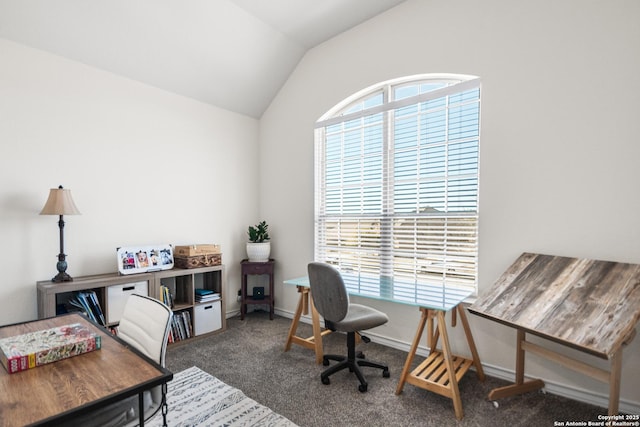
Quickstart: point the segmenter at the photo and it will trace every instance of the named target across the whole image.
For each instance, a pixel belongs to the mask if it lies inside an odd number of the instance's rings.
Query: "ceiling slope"
[[[259,118],[287,79],[307,50],[379,14],[404,0],[139,0],[0,0],[0,37],[92,66],[162,89],[252,117]]]

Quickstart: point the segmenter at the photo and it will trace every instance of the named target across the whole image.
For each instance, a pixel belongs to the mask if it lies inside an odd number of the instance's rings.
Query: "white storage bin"
[[[215,331],[222,327],[221,310],[221,300],[211,302],[197,305],[194,308],[194,335],[199,335]]]
[[[128,297],[133,294],[148,296],[148,282],[146,281],[111,286],[107,287],[107,301],[106,320],[108,324],[120,322]]]

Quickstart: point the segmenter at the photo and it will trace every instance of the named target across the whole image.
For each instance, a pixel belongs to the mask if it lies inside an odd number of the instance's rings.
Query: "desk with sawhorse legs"
[[[434,286],[422,299],[415,298],[409,301],[399,300],[379,295],[391,295],[391,288],[401,291],[403,285],[397,281],[381,283],[379,279],[374,279],[342,274],[345,284],[350,295],[358,296],[393,302],[418,307],[421,313],[417,331],[398,383],[396,394],[402,393],[405,382],[426,389],[452,399],[457,420],[464,418],[458,383],[471,366],[475,367],[478,378],[484,382],[484,374],[462,303],[472,292],[467,290],[449,289]],[[322,363],[323,354],[322,337],[332,331],[321,329],[319,315],[313,305],[307,276],[285,281],[285,284],[295,285],[300,295],[298,306],[291,325],[285,346],[285,351],[290,350],[292,343],[315,350],[316,363]],[[445,318],[447,311],[452,312],[452,326],[456,326],[457,318],[461,320],[472,357],[471,359],[456,356],[451,351]],[[430,350],[429,356],[411,372],[410,369],[425,329],[427,325],[427,344]],[[310,308],[311,314],[313,337],[303,338],[296,335],[301,314],[308,314]],[[373,284],[377,284],[380,291],[376,296],[359,292],[363,283],[370,292]],[[437,349],[440,337],[442,341],[442,349]]]
[[[517,329],[516,356],[516,376],[514,384],[492,390],[489,395],[490,401],[539,389],[545,385],[540,379],[524,381],[525,355],[527,351],[609,384],[609,415],[618,415],[623,346],[632,340],[635,334],[635,327],[640,317],[640,265],[524,253],[508,268],[487,293],[479,298],[468,310],[473,313]],[[600,369],[526,340],[527,332],[612,362],[610,371]]]

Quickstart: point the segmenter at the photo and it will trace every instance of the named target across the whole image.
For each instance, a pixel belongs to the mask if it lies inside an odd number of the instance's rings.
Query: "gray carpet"
[[[368,358],[388,363],[391,373],[391,378],[383,378],[379,371],[371,368],[363,368],[369,385],[368,393],[359,393],[357,379],[346,370],[331,376],[331,385],[322,385],[319,375],[325,367],[316,364],[313,351],[294,345],[288,353],[283,350],[291,319],[276,316],[272,321],[265,312],[251,312],[242,321],[237,317],[227,319],[227,330],[223,333],[183,345],[169,346],[166,359],[167,367],[174,372],[196,366],[243,392],[249,397],[277,412],[302,427],[353,426],[553,426],[554,422],[579,421],[596,421],[598,416],[607,414],[607,409],[540,392],[534,392],[501,400],[497,409],[486,398],[489,390],[509,383],[490,377],[483,382],[478,381],[474,371],[468,372],[460,383],[460,388],[465,416],[461,421],[456,421],[451,400],[406,383],[402,394],[396,395],[395,390],[406,356],[405,352],[373,343],[358,345]],[[344,354],[346,348],[345,335],[331,334],[323,339],[326,353]],[[311,325],[300,324],[299,335],[311,336]],[[422,361],[423,357],[416,357],[416,364]]]

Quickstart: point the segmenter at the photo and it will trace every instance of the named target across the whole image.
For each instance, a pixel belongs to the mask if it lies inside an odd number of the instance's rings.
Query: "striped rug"
[[[225,426],[234,427],[245,426],[296,427],[294,423],[245,395],[239,390],[226,384],[195,366],[174,374],[173,380],[168,383],[167,401],[168,405],[167,425],[172,427],[185,426]],[[158,414],[144,425],[153,426],[162,426],[162,415]]]

